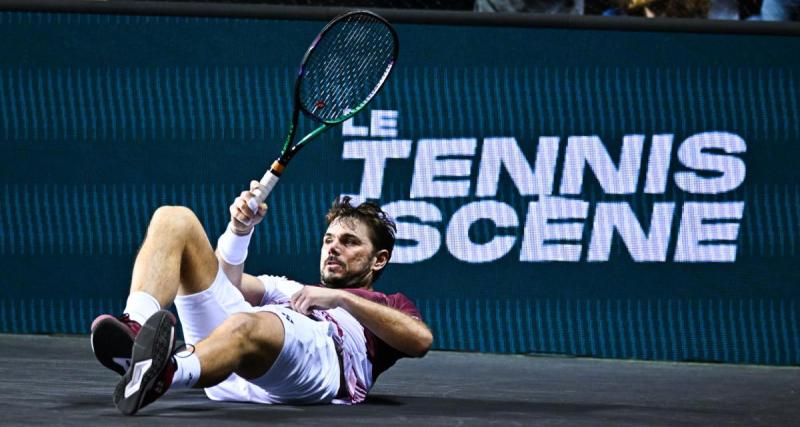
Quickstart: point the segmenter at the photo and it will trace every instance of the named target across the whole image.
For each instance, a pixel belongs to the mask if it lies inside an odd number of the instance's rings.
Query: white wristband
[[[217,249],[222,260],[231,265],[238,265],[243,264],[248,254],[248,248],[253,232],[252,228],[249,234],[243,236],[235,234],[230,228],[230,225],[223,234],[219,237],[217,244]]]

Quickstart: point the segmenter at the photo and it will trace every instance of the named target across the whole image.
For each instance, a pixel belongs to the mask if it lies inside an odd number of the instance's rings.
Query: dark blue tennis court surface
[[[154,426],[167,425],[203,426],[264,425],[311,426],[345,425],[374,426],[529,425],[769,425],[796,425],[800,419],[800,368],[622,361],[574,358],[433,352],[421,360],[404,360],[381,377],[367,403],[355,406],[274,406],[211,402],[198,390],[173,391],[132,418],[119,415],[110,398],[118,377],[95,362],[86,336],[58,336],[0,335],[0,399],[3,403],[0,425],[76,425],[85,426],[132,425]]]

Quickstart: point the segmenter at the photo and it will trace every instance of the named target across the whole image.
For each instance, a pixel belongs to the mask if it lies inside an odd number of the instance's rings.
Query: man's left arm
[[[366,328],[392,347],[411,357],[423,357],[431,347],[433,339],[431,332],[423,322],[393,308],[379,304],[346,291],[312,286],[305,286],[292,296],[292,309],[307,315],[311,309],[330,309],[340,307],[347,311]]]

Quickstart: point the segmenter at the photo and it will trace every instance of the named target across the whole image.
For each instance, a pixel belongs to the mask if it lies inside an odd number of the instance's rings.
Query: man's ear
[[[373,271],[377,271],[383,269],[386,265],[390,259],[390,255],[388,250],[383,249],[379,251],[375,254],[375,261],[372,268]]]

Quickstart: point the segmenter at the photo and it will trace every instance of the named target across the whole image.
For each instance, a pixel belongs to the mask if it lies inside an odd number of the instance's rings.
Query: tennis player
[[[286,278],[269,275],[252,276],[242,272],[254,227],[264,219],[268,206],[262,203],[255,214],[246,204],[259,184],[255,182],[230,205],[231,220],[214,251],[197,217],[186,207],[161,207],[154,213],[133,269],[131,290],[122,316],[101,315],[91,324],[93,353],[103,365],[123,375],[114,394],[115,405],[125,414],[132,414],[164,394],[169,389],[193,387],[202,388],[211,400],[278,404],[352,404],[362,402],[379,375],[403,357],[423,357],[431,347],[432,335],[412,301],[400,293],[387,295],[372,288],[389,261],[394,244],[395,223],[374,203],[352,206],[348,196],[334,202],[326,217],[328,227],[323,238],[319,264],[321,284],[307,286]],[[164,309],[174,302],[187,346],[176,352],[175,336],[176,318]]]

